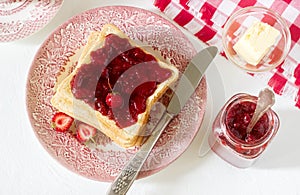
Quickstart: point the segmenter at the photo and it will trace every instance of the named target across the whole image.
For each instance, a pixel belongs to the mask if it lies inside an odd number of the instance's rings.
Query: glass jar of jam
[[[259,120],[250,133],[245,132],[256,107],[257,97],[242,93],[235,95],[231,98],[229,100],[220,111],[215,119],[208,141],[211,148],[217,155],[234,166],[241,168],[246,168],[250,166],[255,162],[265,149],[277,132],[279,127],[279,119],[276,113],[270,108]]]

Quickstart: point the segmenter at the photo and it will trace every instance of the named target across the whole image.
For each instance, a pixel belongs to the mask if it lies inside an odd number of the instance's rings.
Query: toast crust
[[[65,113],[80,121],[84,122],[96,128],[109,137],[117,144],[125,148],[141,145],[145,136],[143,133],[143,128],[148,120],[151,108],[167,90],[169,86],[177,80],[179,74],[177,69],[172,65],[166,63],[159,60],[159,56],[148,52],[140,47],[144,52],[150,54],[155,57],[161,67],[169,69],[172,73],[171,77],[158,85],[154,93],[146,100],[146,111],[138,115],[138,121],[133,125],[122,129],[117,126],[115,121],[110,119],[94,109],[85,102],[74,97],[71,90],[71,81],[74,75],[76,75],[78,69],[84,64],[89,64],[91,60],[89,53],[102,47],[106,36],[110,34],[115,34],[122,38],[126,38],[132,46],[138,47],[140,46],[128,38],[128,36],[121,31],[115,26],[111,24],[105,24],[100,32],[92,31],[78,61],[77,65],[71,74],[69,75],[59,84],[55,93],[51,100],[52,105],[60,111]]]

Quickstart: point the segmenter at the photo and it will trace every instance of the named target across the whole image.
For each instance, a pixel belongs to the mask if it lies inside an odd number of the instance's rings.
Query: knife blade
[[[192,59],[185,70],[179,81],[173,96],[159,121],[154,128],[151,135],[146,142],[142,145],[140,149],[131,159],[125,166],[120,173],[115,179],[108,190],[107,195],[124,195],[129,189],[133,183],[147,158],[161,134],[165,128],[169,123],[182,109],[199,84],[207,68],[211,63],[218,52],[218,50],[215,46],[211,46],[202,50],[194,57]]]

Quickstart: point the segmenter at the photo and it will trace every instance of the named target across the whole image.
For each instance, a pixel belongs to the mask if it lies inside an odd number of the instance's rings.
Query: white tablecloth
[[[64,194],[82,195],[87,194],[104,194],[110,183],[90,180],[69,171],[51,157],[40,144],[35,136],[28,119],[25,102],[26,98],[25,91],[27,74],[34,56],[40,45],[53,30],[69,18],[87,9],[107,5],[129,5],[144,8],[160,14],[158,10],[152,5],[152,1],[133,0],[129,1],[121,0],[83,0],[66,0],[56,16],[47,26],[37,33],[25,39],[9,43],[0,43],[1,68],[0,75],[0,122],[1,126],[0,135],[0,194],[27,194],[34,195],[53,194],[57,195]],[[228,164],[211,151],[201,159],[198,154],[203,134],[202,130],[208,124],[205,118],[202,128],[192,144],[182,156],[166,168],[158,173],[135,182],[128,194],[137,195],[145,194],[158,195],[170,194],[174,195],[189,194],[280,194],[300,194],[300,189],[298,185],[300,178],[300,132],[299,128],[300,110],[293,106],[293,102],[289,102],[282,97],[276,96],[276,104],[274,108],[281,120],[281,126],[277,135],[272,143],[253,167],[246,169],[238,169]],[[264,87],[261,83],[218,56],[215,61],[222,83],[219,87],[224,87],[226,99],[239,92],[245,92],[255,95]],[[204,45],[196,39],[188,35],[199,51]],[[216,105],[224,103],[224,99],[212,98]],[[208,108],[208,113],[215,111]],[[208,72],[207,77],[211,77]]]

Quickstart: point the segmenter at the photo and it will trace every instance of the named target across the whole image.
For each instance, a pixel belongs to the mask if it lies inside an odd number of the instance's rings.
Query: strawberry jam
[[[256,107],[256,104],[252,102],[242,102],[240,103],[235,105],[229,110],[227,115],[226,118],[226,125],[229,131],[228,131],[231,135],[232,136],[242,141],[249,142],[254,142],[258,140],[264,136],[267,132],[269,125],[267,114],[264,114],[255,125],[252,130],[249,134],[246,132],[247,127],[250,122]]]
[[[127,39],[124,39],[112,34],[106,36],[104,46],[90,53],[91,61],[89,64],[83,64],[77,71],[71,82],[71,89],[75,98],[82,100],[98,111],[103,115],[115,120],[117,125],[122,128],[127,127],[137,122],[139,114],[143,113],[146,109],[146,102],[149,96],[153,94],[157,88],[157,85],[168,79],[172,74],[170,70],[160,67],[157,61],[152,55],[145,53],[142,49],[132,46]]]
[[[245,168],[251,166],[256,161],[271,141],[277,132],[279,127],[279,119],[276,113],[270,108],[258,121],[250,133],[245,132],[256,108],[257,97],[241,93],[242,94],[237,94],[230,98],[220,111],[216,117],[213,124],[211,133],[208,140],[211,148],[216,154],[226,161],[235,166],[241,168]]]

